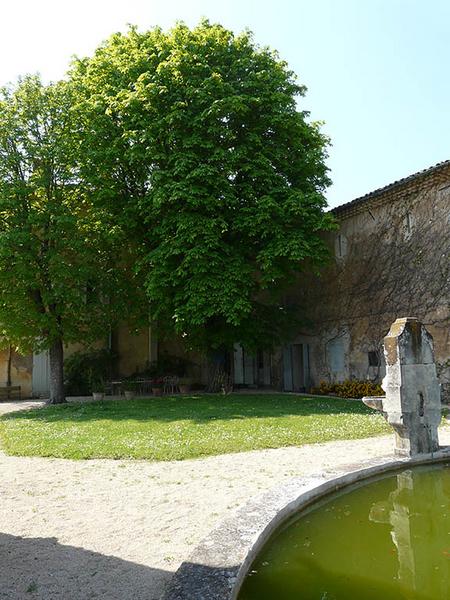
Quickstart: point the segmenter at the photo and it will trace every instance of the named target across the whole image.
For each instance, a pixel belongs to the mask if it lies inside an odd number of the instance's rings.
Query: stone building
[[[284,388],[297,388],[287,368],[292,362],[292,372],[303,372],[303,378],[296,377],[305,388],[321,381],[339,381],[350,378],[379,380],[384,374],[382,341],[393,321],[400,317],[415,316],[423,322],[434,338],[435,352],[441,383],[448,386],[450,382],[450,161],[445,161],[335,208],[333,212],[340,228],[327,237],[334,258],[318,279],[311,279],[299,286],[293,295],[304,308],[310,323],[284,352],[290,359],[284,361]],[[296,357],[306,357],[302,364]]]
[[[298,304],[305,325],[295,338],[283,347],[271,353],[262,350],[253,355],[238,345],[228,360],[236,385],[255,387],[265,386],[288,391],[304,391],[324,380],[339,381],[350,378],[380,380],[384,373],[381,341],[397,317],[412,316],[419,318],[433,335],[440,379],[444,386],[450,385],[450,161],[445,161],[333,209],[340,228],[326,236],[331,249],[332,259],[319,278],[303,275],[285,301]],[[141,369],[163,352],[182,354],[182,346],[177,340],[157,342],[150,329],[133,335],[123,326],[103,343],[113,346],[119,356],[117,375],[128,375]],[[11,384],[22,386],[24,395],[45,395],[48,388],[48,359],[45,353],[21,358],[13,352],[11,364]],[[191,377],[200,383],[207,383],[208,367],[205,359],[191,354]],[[0,353],[0,382],[6,382],[8,352]]]

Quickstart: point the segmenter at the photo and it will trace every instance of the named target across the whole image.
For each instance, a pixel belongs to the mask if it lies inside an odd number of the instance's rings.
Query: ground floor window
[[[306,391],[311,387],[310,376],[310,350],[308,344],[299,343],[301,344],[291,344],[283,348],[283,389],[286,391]]]

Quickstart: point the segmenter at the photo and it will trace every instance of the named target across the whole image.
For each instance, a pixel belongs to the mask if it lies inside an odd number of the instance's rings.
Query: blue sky
[[[230,0],[79,0],[72,2],[61,0],[18,0],[3,4],[0,25],[0,84],[13,81],[21,74],[39,71],[46,80],[62,77],[71,56],[90,54],[101,41],[115,31],[126,29],[126,23],[137,24],[141,30],[158,24],[167,29],[178,19],[194,26],[203,15],[236,31],[249,27],[254,33],[256,42],[276,49],[308,88],[307,96],[301,102],[301,108],[311,110],[311,119],[324,121],[324,132],[333,140],[328,162],[334,184],[326,193],[331,206],[338,205],[442,160],[450,159],[450,2],[446,0]]]

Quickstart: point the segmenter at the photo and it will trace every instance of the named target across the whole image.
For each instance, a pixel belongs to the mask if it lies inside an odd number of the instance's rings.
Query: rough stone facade
[[[294,297],[303,307],[311,323],[297,339],[309,345],[310,382],[316,385],[321,381],[339,381],[350,378],[380,380],[386,374],[381,342],[395,319],[407,316],[417,317],[433,336],[438,374],[445,390],[450,384],[450,160],[339,207],[333,211],[340,228],[327,237],[334,258],[320,277],[300,283]]]
[[[0,385],[6,386],[9,379],[13,386],[21,386],[21,395],[25,398],[31,396],[32,384],[32,356],[22,356],[12,350],[10,357],[9,349],[4,349],[0,351]],[[10,372],[8,375],[8,363],[10,363]]]

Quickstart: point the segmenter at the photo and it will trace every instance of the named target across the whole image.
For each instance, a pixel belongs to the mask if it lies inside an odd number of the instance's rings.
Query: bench
[[[8,400],[13,399],[21,399],[21,386],[2,386],[4,387],[0,387],[0,401]]]

